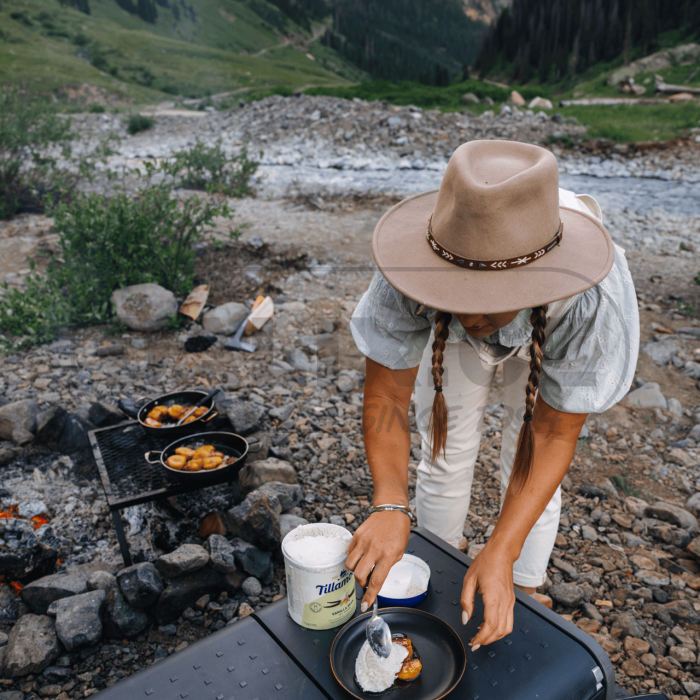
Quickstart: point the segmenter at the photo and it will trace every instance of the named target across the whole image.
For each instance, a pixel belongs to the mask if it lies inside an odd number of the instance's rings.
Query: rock
[[[700,537],[696,538],[689,543],[687,547],[687,551],[695,557],[700,562]]]
[[[539,96],[532,99],[528,105],[529,110],[530,109],[540,108],[545,109],[553,109],[553,105],[551,101],[546,98],[540,97]]]
[[[553,602],[551,597],[547,595],[539,593],[532,594],[533,599],[545,607],[551,610]]]
[[[568,607],[578,607],[583,601],[585,597],[584,589],[574,584],[559,583],[552,586],[548,589],[548,593],[554,601]]]
[[[60,406],[50,406],[49,408],[38,413],[36,419],[36,425],[35,440],[38,444],[45,445],[56,445],[61,439],[68,416],[67,410]]]
[[[613,639],[608,635],[596,633],[589,633],[592,638],[609,654],[613,654],[619,651],[621,646],[619,642]]]
[[[644,640],[630,636],[626,636],[623,645],[625,651],[630,654],[638,657],[648,652],[650,648],[650,644]]]
[[[638,498],[632,496],[625,498],[625,505],[628,511],[633,515],[638,518],[644,517],[644,513],[646,509],[649,504],[645,500]]]
[[[287,363],[300,372],[317,372],[317,365],[315,361],[310,361],[309,359],[300,349],[296,348],[289,353],[287,357]]]
[[[634,658],[630,658],[623,662],[621,667],[624,674],[630,677],[643,677],[647,675],[647,670],[641,662]]]
[[[654,571],[644,569],[636,572],[635,577],[642,581],[644,583],[649,586],[655,586],[659,587],[669,585],[670,581],[668,577]]]
[[[520,93],[515,90],[513,90],[510,95],[508,99],[508,103],[518,106],[525,106],[526,103],[524,99],[520,94]]]
[[[143,562],[123,569],[117,573],[117,582],[128,603],[133,607],[144,608],[155,602],[163,591],[164,587],[159,573],[153,563]]]
[[[654,518],[668,522],[680,528],[685,530],[692,535],[697,534],[699,530],[698,521],[691,513],[675,505],[663,502],[657,502],[645,508],[644,516],[648,518]]]
[[[209,564],[214,570],[224,574],[232,573],[236,571],[235,555],[233,547],[226,537],[216,534],[212,534],[205,543],[205,547],[209,553]]]
[[[486,105],[488,106],[492,106],[494,105],[494,101],[491,97],[487,96],[481,100],[481,103]]]
[[[666,365],[678,352],[680,348],[677,342],[671,338],[665,338],[659,341],[650,343],[642,347],[645,353],[658,365]]]
[[[51,604],[55,601],[87,592],[87,581],[85,577],[68,574],[53,574],[27,584],[20,593],[22,599],[35,614],[45,614]]]
[[[52,606],[56,612],[56,634],[66,649],[70,652],[80,648],[92,645],[99,641],[102,635],[102,610],[105,604],[106,594],[105,590],[94,590],[89,592],[56,601]]]
[[[254,613],[254,609],[247,603],[243,602],[238,609],[239,619],[246,617]]]
[[[148,283],[129,286],[114,291],[111,297],[111,302],[114,306],[116,315],[121,323],[134,330],[149,332],[159,330],[168,325],[172,316],[178,313],[178,304],[175,295],[170,291],[156,284]]]
[[[623,401],[629,405],[636,408],[667,408],[667,400],[663,395],[657,383],[653,382],[648,382],[641,387],[630,392],[626,395]]]
[[[4,692],[0,692],[0,700],[24,700],[24,693],[20,691],[6,691]]]
[[[55,569],[60,549],[64,543],[54,535],[50,525],[46,525],[34,531],[33,523],[19,518],[1,518],[0,523],[0,539],[4,541],[5,546],[0,546],[0,570],[2,574],[14,580],[25,583],[29,580],[35,579]]]
[[[156,567],[162,576],[169,579],[178,577],[195,571],[201,568],[207,564],[209,560],[209,553],[202,546],[194,544],[183,544],[179,548],[172,552],[159,557],[156,562]]]
[[[238,602],[233,600],[229,600],[223,605],[221,613],[225,621],[228,622],[235,616],[238,608]]]
[[[655,667],[656,663],[656,657],[651,653],[648,653],[641,655],[640,660],[646,667],[651,668]]]
[[[646,634],[647,630],[646,624],[631,612],[623,612],[617,618],[611,627],[610,634],[614,639],[623,639],[628,636],[638,638],[644,638]]]
[[[552,563],[556,568],[565,573],[570,580],[577,580],[579,576],[578,572],[575,567],[562,559],[555,557],[552,558]]]
[[[300,525],[304,525],[309,523],[309,521],[302,517],[290,514],[280,514],[280,538],[282,542],[287,534]]]
[[[297,484],[296,472],[291,464],[282,460],[271,457],[270,458],[247,463],[240,472],[238,478],[242,495],[246,495],[268,482],[277,482],[291,484]]]
[[[279,516],[283,510],[288,510],[296,506],[302,501],[304,493],[302,488],[298,486],[276,482],[269,482],[248,495],[243,502],[228,511],[227,516],[230,531],[233,535],[241,537],[264,549],[277,549],[281,542],[281,534]]]
[[[683,449],[679,447],[675,447],[666,454],[667,461],[687,467],[695,465],[695,460]]]
[[[95,349],[94,355],[98,357],[102,357],[122,355],[124,353],[124,349],[123,345],[119,342],[113,342],[102,345]]]
[[[700,492],[697,492],[686,500],[686,505],[690,511],[696,514],[700,512]]]
[[[678,399],[674,398],[668,398],[667,401],[669,414],[670,413],[675,416],[682,417],[683,415],[683,410],[682,405]]]
[[[266,585],[272,582],[274,574],[270,553],[261,550],[257,547],[241,538],[237,537],[231,541],[231,546],[233,547],[236,566],[240,569],[262,581]]]
[[[594,542],[598,539],[596,531],[592,526],[586,524],[581,527],[581,532],[583,540]]]
[[[267,409],[260,404],[253,401],[234,401],[226,406],[226,413],[232,425],[234,432],[240,435],[246,435],[253,432],[261,427],[267,414]]]
[[[242,584],[242,589],[244,593],[248,596],[260,596],[262,592],[262,587],[260,583],[257,578],[251,576],[245,579]]]
[[[23,445],[32,441],[37,427],[37,417],[41,410],[37,403],[29,399],[25,399],[0,406],[0,439],[11,440],[18,445]]]
[[[194,572],[172,579],[159,597],[155,611],[155,617],[159,624],[166,624],[177,619],[185,608],[194,606],[197,600],[203,596],[209,594],[213,595],[217,594],[225,588],[223,575],[206,566]]]
[[[102,590],[109,590],[109,589],[117,586],[117,578],[112,574],[105,571],[97,571],[90,575],[86,582],[87,591]]]
[[[686,600],[674,600],[667,603],[663,606],[668,613],[670,614],[671,618],[677,622],[681,622],[692,625],[700,624],[700,618],[694,610],[693,606]]]
[[[681,663],[696,663],[696,655],[690,650],[683,646],[672,646],[669,651],[669,656],[675,659]]]
[[[290,402],[278,407],[271,409],[268,414],[270,418],[278,420],[280,422],[284,422],[290,417],[293,412],[295,408],[295,402]]]
[[[100,402],[94,402],[89,405],[88,416],[90,422],[99,427],[109,427],[124,422],[126,418],[123,413],[114,406]]]
[[[601,627],[601,622],[585,617],[584,617],[577,620],[575,624],[580,629],[588,634],[597,633]]]
[[[462,95],[461,100],[462,104],[479,104],[480,102],[479,98],[475,94],[470,92]]]
[[[581,611],[584,616],[601,623],[605,620],[596,607],[596,606],[590,603],[584,603],[581,607]]]
[[[4,632],[0,632],[0,648],[2,648],[6,646],[8,642],[9,636]]]
[[[118,588],[114,587],[107,590],[106,595],[103,624],[105,637],[114,639],[133,638],[142,632],[149,623],[149,618],[143,609],[131,607],[127,602],[122,592]]]
[[[39,673],[58,657],[61,649],[55,632],[55,624],[52,618],[42,615],[26,614],[20,618],[10,632],[5,659],[5,674],[11,678],[21,677],[31,673]]]
[[[235,302],[228,302],[212,309],[206,312],[202,318],[201,322],[205,331],[219,335],[232,335],[238,328],[241,322],[246,318],[249,313],[247,307],[242,304]]]

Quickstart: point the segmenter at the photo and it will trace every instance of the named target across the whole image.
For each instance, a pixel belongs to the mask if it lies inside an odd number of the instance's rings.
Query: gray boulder
[[[151,562],[143,562],[121,570],[117,575],[117,582],[129,605],[138,608],[145,608],[157,600],[164,588],[159,572]]]
[[[274,575],[271,553],[263,551],[251,543],[239,537],[235,537],[230,543],[233,549],[236,566],[241,570],[257,578],[267,585],[272,582]]]
[[[277,420],[281,422],[285,421],[290,417],[293,412],[295,408],[295,402],[290,402],[274,408],[269,411],[269,417]]]
[[[293,530],[298,526],[308,524],[309,521],[302,517],[291,514],[280,514],[280,537],[282,542],[287,534]]]
[[[647,633],[647,625],[639,618],[631,612],[622,612],[613,623],[609,634],[614,638],[623,640],[628,636],[641,639],[644,639]]]
[[[135,638],[149,623],[148,615],[141,609],[131,607],[127,602],[122,592],[117,588],[110,588],[106,594],[103,624],[105,637],[114,639]]]
[[[70,652],[96,643],[101,638],[103,629],[102,622],[102,612],[106,598],[106,592],[102,590],[94,590],[89,592],[56,601],[52,604],[49,613],[55,610],[56,618],[56,634],[66,649]]]
[[[192,573],[172,579],[159,598],[155,611],[156,620],[162,625],[176,620],[187,607],[193,607],[198,599],[205,595],[213,595],[221,591],[226,587],[223,575],[206,566]]]
[[[697,534],[699,530],[698,521],[694,515],[687,511],[675,505],[663,502],[656,502],[645,509],[644,516],[648,518],[654,518],[668,522],[680,528],[685,530],[692,535]]]
[[[552,586],[548,589],[548,594],[556,602],[567,607],[575,608],[581,605],[585,598],[585,594],[584,589],[575,584],[560,583]]]
[[[241,493],[245,495],[267,483],[272,482],[277,482],[289,484],[297,484],[297,479],[296,472],[291,464],[282,460],[272,457],[270,458],[247,463],[240,472],[238,478]]]
[[[205,547],[209,553],[209,564],[214,570],[224,574],[232,573],[236,571],[236,567],[234,549],[230,542],[222,535],[213,534],[206,540]]]
[[[119,289],[112,294],[111,301],[115,308],[115,312],[120,322],[134,330],[149,332],[159,330],[168,325],[170,319],[178,310],[178,305],[175,295],[170,291],[156,284],[146,283]]]
[[[624,399],[624,402],[631,406],[638,408],[659,408],[666,409],[668,404],[666,399],[663,395],[658,384],[654,382],[646,382],[643,386],[628,393]]]
[[[229,531],[235,536],[241,537],[264,549],[271,550],[277,549],[281,542],[281,534],[279,517],[282,511],[290,510],[302,501],[304,494],[303,489],[299,486],[274,482],[266,484],[249,494],[244,501],[227,512],[227,519],[229,526]]]
[[[233,401],[226,408],[226,413],[236,433],[242,435],[246,435],[260,428],[267,414],[267,409],[259,403],[252,401]]]
[[[249,313],[247,308],[242,304],[235,302],[229,302],[216,307],[206,312],[202,318],[202,326],[207,332],[219,335],[231,335],[237,330],[240,324]]]
[[[86,582],[87,589],[90,591],[99,590],[108,590],[117,586],[117,581],[114,575],[105,571],[97,571],[90,575]]]
[[[20,593],[22,599],[35,614],[45,614],[51,604],[58,600],[87,592],[86,577],[70,574],[55,574],[47,576],[27,584]]]
[[[37,427],[37,417],[41,410],[38,404],[30,399],[26,399],[9,403],[0,407],[0,439],[11,440],[18,445],[23,445],[32,441]]]
[[[289,365],[290,365],[295,369],[302,372],[316,372],[318,368],[316,361],[309,360],[302,350],[296,348],[290,352],[286,358]]]
[[[51,617],[41,615],[27,614],[21,617],[10,632],[5,659],[5,675],[11,678],[19,677],[43,671],[60,654],[60,647],[55,631],[55,623]]]
[[[250,576],[243,581],[242,585],[242,589],[244,593],[248,596],[260,596],[262,592],[262,586],[258,579],[252,576]]]
[[[461,99],[462,104],[479,104],[480,102],[479,98],[475,94],[470,92],[463,95]]]
[[[645,353],[659,365],[666,365],[678,352],[680,348],[677,342],[670,338],[665,338],[659,341],[650,343],[642,347]]]
[[[209,554],[202,546],[194,544],[183,544],[173,552],[160,556],[156,562],[156,567],[161,575],[169,579],[181,576],[195,571],[201,568],[207,564],[209,560]]]

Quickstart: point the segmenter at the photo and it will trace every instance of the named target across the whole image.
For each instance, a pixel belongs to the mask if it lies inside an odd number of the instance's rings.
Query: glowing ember
[[[48,519],[44,518],[40,516],[35,516],[30,519],[34,524],[34,530],[38,529],[43,525],[47,523],[48,523]]]
[[[6,510],[0,511],[0,519],[18,519],[22,520],[26,519],[19,514],[17,505],[11,505]],[[49,520],[39,515],[30,518],[30,520],[34,525],[35,530],[39,529],[42,525],[47,524]]]

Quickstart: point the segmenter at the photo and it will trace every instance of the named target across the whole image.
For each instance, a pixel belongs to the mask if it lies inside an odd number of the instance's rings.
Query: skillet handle
[[[211,415],[202,421],[203,423],[207,423],[218,415],[218,411],[213,411]]]
[[[144,454],[144,459],[150,464],[157,464],[161,462],[162,451],[149,451]],[[150,459],[151,455],[158,455],[158,459],[152,460]]]

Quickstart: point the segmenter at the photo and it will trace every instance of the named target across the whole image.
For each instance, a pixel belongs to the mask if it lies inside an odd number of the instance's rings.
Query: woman
[[[546,569],[559,525],[561,483],[573,457],[578,436],[589,412],[602,412],[624,397],[633,379],[639,345],[639,323],[636,296],[622,249],[613,244],[594,199],[559,190],[556,158],[540,147],[510,141],[473,141],[458,147],[449,162],[440,189],[406,199],[384,215],[374,231],[373,252],[379,270],[354,313],[351,326],[356,343],[367,359],[362,431],[374,484],[374,508],[351,541],[347,564],[363,587],[373,572],[360,609],[372,604],[391,566],[403,556],[413,516],[408,505],[407,467],[410,453],[409,404],[415,388],[415,415],[423,443],[416,490],[418,523],[457,547],[461,543],[487,398],[498,365],[503,364],[504,408],[501,459],[502,505],[495,529],[465,575],[461,601],[463,625],[473,613],[475,592],[483,595],[484,621],[471,642],[473,651],[512,632],[515,585],[530,595],[546,581]]]

